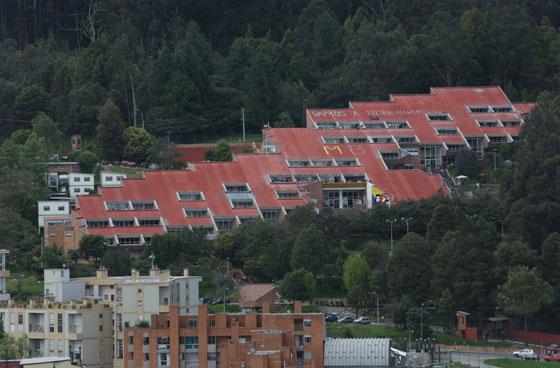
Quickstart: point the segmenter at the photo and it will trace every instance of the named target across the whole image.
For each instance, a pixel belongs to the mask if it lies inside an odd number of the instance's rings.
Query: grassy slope
[[[496,367],[505,368],[538,368],[557,367],[560,365],[556,362],[532,361],[512,359],[490,359],[483,362],[486,364],[491,365]]]

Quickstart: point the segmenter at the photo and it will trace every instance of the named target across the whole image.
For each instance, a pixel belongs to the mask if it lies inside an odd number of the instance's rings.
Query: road
[[[497,359],[514,358],[508,353],[498,353],[476,352],[452,352],[451,357],[452,361],[457,362],[474,367],[483,368],[487,368],[488,366],[483,364],[484,361],[488,359]]]

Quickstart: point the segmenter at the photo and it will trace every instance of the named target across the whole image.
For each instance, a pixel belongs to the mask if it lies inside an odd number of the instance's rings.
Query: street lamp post
[[[395,219],[387,219],[386,222],[390,224],[390,235],[391,251],[391,255],[393,252],[393,224],[396,223],[397,220]]]
[[[412,217],[404,218],[405,217],[401,218],[401,221],[406,223],[406,231],[408,235],[409,232],[409,220],[410,222],[413,218]]]
[[[422,303],[421,306],[421,316],[420,314],[421,320],[420,332],[421,348],[421,352],[424,352],[423,334],[423,311],[424,303]]]

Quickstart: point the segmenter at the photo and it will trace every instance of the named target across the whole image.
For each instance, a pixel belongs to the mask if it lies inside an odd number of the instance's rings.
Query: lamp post
[[[390,225],[390,235],[391,251],[391,255],[393,252],[393,224],[396,223],[397,220],[395,219],[386,219],[386,223],[389,223]]]
[[[411,217],[406,218],[404,216],[402,219],[401,217],[401,221],[406,223],[406,231],[408,235],[409,232],[409,221],[413,220],[414,219]]]
[[[376,311],[377,323],[379,326],[380,322],[379,303],[379,297],[378,293],[374,291],[376,298]]]
[[[421,306],[421,316],[420,314],[421,320],[420,332],[421,348],[421,352],[424,352],[423,334],[423,311],[424,303],[422,303]]]

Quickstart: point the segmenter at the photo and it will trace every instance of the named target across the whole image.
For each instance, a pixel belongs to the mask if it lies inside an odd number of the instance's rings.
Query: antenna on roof
[[[155,258],[156,258],[154,254],[153,253],[148,257],[151,261],[151,269],[153,270],[155,269],[154,262]]]

